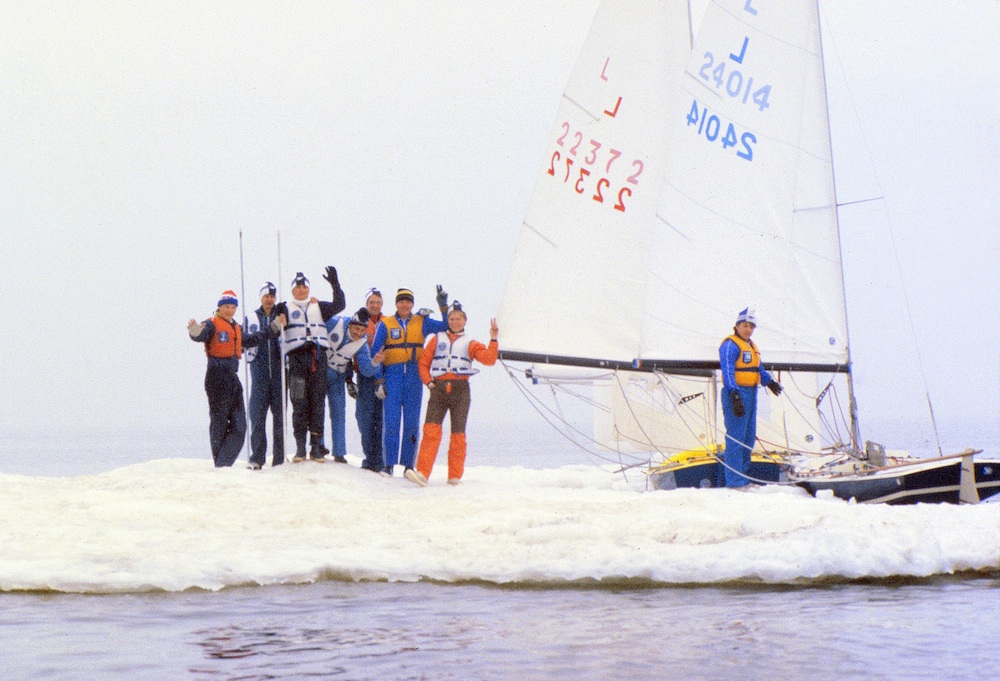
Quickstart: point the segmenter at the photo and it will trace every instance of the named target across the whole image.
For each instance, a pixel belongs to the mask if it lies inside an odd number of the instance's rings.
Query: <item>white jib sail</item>
[[[699,29],[682,84],[684,98],[673,98],[666,124],[670,127],[664,189],[658,210],[641,349],[642,357],[716,360],[719,341],[731,330],[738,310],[755,305],[759,321],[754,340],[762,347],[764,361],[797,364],[846,364],[848,360],[847,326],[817,4],[800,0],[718,0],[710,3]]]

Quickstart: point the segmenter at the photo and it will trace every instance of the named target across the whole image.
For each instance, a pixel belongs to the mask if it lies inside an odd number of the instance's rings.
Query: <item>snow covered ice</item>
[[[358,458],[350,457],[352,466],[306,463],[251,472],[240,467],[214,470],[208,462],[190,459],[162,459],[94,475],[60,478],[0,474],[0,513],[8,520],[0,530],[0,589],[80,592],[177,591],[192,588],[215,590],[232,585],[300,583],[325,579],[560,584],[575,581],[631,579],[656,584],[733,582],[806,583],[818,580],[921,576],[1000,568],[1000,504],[891,506],[852,504],[833,498],[813,498],[798,488],[767,487],[748,492],[721,490],[645,491],[641,473],[625,479],[608,467],[578,465],[546,470],[479,466],[467,468],[463,486],[447,486],[444,466],[437,467],[426,489],[398,477],[388,479],[357,469]]]

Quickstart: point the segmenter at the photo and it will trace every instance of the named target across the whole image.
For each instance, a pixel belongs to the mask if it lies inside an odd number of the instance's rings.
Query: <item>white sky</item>
[[[0,278],[10,317],[28,320],[10,329],[0,406],[0,428],[40,433],[90,427],[207,429],[203,353],[185,336],[186,319],[209,316],[221,290],[241,287],[237,230],[244,229],[246,309],[253,309],[262,280],[278,280],[275,231],[282,230],[282,290],[296,270],[303,270],[323,297],[322,266],[337,264],[352,311],[372,284],[390,295],[399,285],[415,289],[418,306],[433,306],[434,284],[441,283],[470,309],[472,335],[484,336],[500,300],[522,220],[560,97],[597,5],[596,0],[380,2],[208,3],[16,2],[0,10],[5,39],[0,43],[0,215],[4,232]],[[994,0],[930,3],[877,0],[823,9],[837,53],[853,99],[840,109],[848,161],[838,167],[842,202],[883,192],[903,279],[885,227],[845,220],[844,235],[853,353],[862,411],[884,417],[921,411],[923,390],[906,313],[887,313],[908,298],[927,384],[939,417],[998,420],[1000,356],[994,329],[1000,295],[1000,192],[996,164],[1000,156],[1000,3]],[[477,379],[480,393],[510,408],[477,407],[477,420],[528,411],[498,370]],[[866,143],[880,186],[866,167]]]

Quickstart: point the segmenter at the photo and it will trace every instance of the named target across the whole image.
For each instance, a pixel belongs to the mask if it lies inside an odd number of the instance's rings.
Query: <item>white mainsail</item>
[[[755,306],[759,321],[756,337],[767,364],[799,372],[780,404],[762,404],[759,433],[764,443],[818,449],[817,400],[828,380],[815,373],[844,371],[849,365],[847,326],[818,9],[816,3],[799,0],[717,0],[709,2],[691,49],[687,2],[603,2],[562,101],[552,141],[530,204],[499,315],[507,358],[612,367],[621,371],[595,388],[595,399],[609,406],[596,420],[596,439],[616,449],[654,449],[666,452],[720,443],[716,419],[718,348],[742,307]],[[624,370],[629,366],[702,376],[639,375]]]
[[[506,350],[629,361],[638,356],[647,307],[644,302],[649,269],[660,265],[648,261],[666,162],[666,118],[678,106],[669,97],[680,97],[680,83],[690,50],[690,32],[686,0],[633,0],[602,3],[564,95],[526,218],[499,314]]]

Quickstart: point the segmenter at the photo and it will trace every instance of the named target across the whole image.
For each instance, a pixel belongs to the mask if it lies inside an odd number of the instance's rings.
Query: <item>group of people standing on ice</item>
[[[448,294],[438,285],[436,300],[443,319],[437,320],[426,307],[414,312],[414,294],[403,287],[395,293],[395,315],[382,315],[383,296],[376,288],[367,291],[365,305],[350,316],[338,316],[347,306],[335,266],[328,266],[324,277],[332,288],[332,301],[322,301],[310,295],[310,281],[299,271],[291,283],[292,299],[278,303],[275,284],[267,281],[260,290],[260,307],[240,324],[234,321],[239,299],[231,289],[220,296],[215,314],[201,323],[191,318],[187,329],[192,340],[204,344],[208,362],[204,385],[209,402],[211,451],[216,467],[232,466],[238,458],[246,434],[247,422],[238,370],[243,352],[250,369],[250,469],[261,470],[266,462],[268,411],[272,419],[272,466],[284,463],[284,393],[291,402],[295,452],[291,462],[324,461],[332,449],[333,461],[346,463],[346,397],[356,398],[355,412],[365,459],[360,467],[389,477],[400,463],[408,480],[425,487],[441,441],[444,415],[450,412],[451,435],[448,451],[448,483],[458,485],[463,474],[466,451],[465,429],[471,398],[468,379],[478,371],[473,364],[493,365],[498,358],[498,326],[491,319],[489,343],[484,344],[465,336],[466,314],[458,300],[448,305]],[[431,393],[418,456],[419,420],[425,385]],[[331,450],[323,442],[326,404],[330,410]]]

